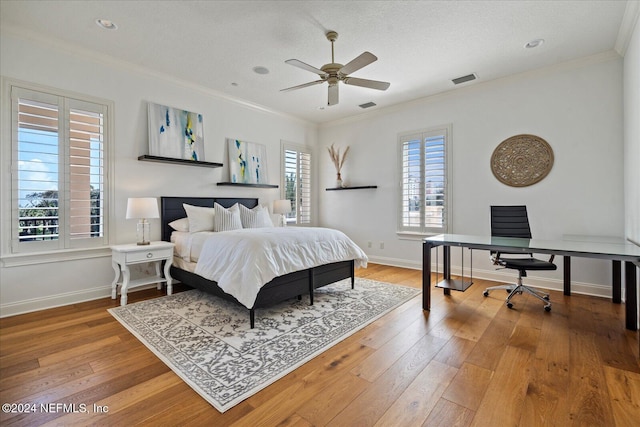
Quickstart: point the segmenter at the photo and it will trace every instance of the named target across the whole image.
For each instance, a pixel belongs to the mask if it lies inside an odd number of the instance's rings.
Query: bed
[[[304,296],[308,295],[310,304],[313,304],[313,290],[350,277],[352,289],[354,285],[354,274],[356,263],[366,266],[366,256],[362,251],[362,256],[335,262],[328,263],[292,272],[275,277],[267,283],[261,286],[252,304],[242,303],[239,299],[222,289],[216,281],[208,279],[196,273],[182,263],[180,256],[174,256],[175,263],[171,267],[171,274],[173,278],[185,284],[203,291],[237,303],[244,306],[248,309],[251,329],[255,327],[255,309],[267,307],[291,298]],[[204,197],[161,197],[161,222],[162,226],[161,237],[163,241],[171,241],[171,236],[175,230],[168,224],[187,216],[183,204],[200,207],[214,208],[214,202],[225,208],[230,208],[237,203],[251,209],[258,206],[258,199],[254,198]],[[227,232],[212,234],[223,234]]]

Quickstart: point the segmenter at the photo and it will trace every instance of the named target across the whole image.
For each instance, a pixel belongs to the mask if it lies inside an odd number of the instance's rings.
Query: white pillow
[[[260,205],[257,206],[252,209],[250,209],[245,206],[240,204],[239,206],[240,212],[240,216],[243,228],[256,228],[273,227],[273,224],[270,218],[269,213],[267,209]]]
[[[215,209],[213,208],[202,207],[185,204],[182,205],[187,214],[189,225],[188,232],[210,231],[214,231],[214,221]]]
[[[218,232],[221,231],[228,231],[242,229],[242,225],[239,208],[237,203],[227,209],[216,203],[214,203],[214,208],[215,212],[214,219],[214,231]]]
[[[171,222],[168,225],[174,229],[174,230],[184,232],[188,232],[189,230],[189,222],[188,218],[182,218]]]

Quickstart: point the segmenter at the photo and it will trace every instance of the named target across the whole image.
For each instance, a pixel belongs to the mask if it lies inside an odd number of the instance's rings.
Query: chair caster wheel
[[[483,293],[484,296],[487,297],[489,296],[489,293],[486,289]]]
[[[544,297],[543,295],[543,299],[547,301],[551,300],[550,299],[549,295],[545,295]]]
[[[513,304],[509,302],[506,304],[509,309],[512,309],[513,308]]]
[[[546,312],[550,312],[551,310],[551,305],[545,305],[544,308]]]

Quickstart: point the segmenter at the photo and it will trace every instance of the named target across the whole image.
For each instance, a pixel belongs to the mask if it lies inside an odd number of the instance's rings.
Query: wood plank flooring
[[[516,297],[514,310],[505,307],[500,291],[483,298],[482,289],[495,283],[478,280],[468,291],[445,296],[439,289],[432,290],[432,311],[423,313],[419,295],[222,415],[218,412],[171,371],[106,311],[120,302],[109,298],[7,318],[0,319],[0,400],[2,404],[36,405],[35,413],[23,406],[17,413],[0,412],[0,423],[4,426],[68,425],[310,426],[637,426],[640,419],[640,368],[637,333],[624,329],[624,305],[613,304],[607,299],[551,292],[552,312],[546,313],[539,301],[525,295]],[[372,264],[356,273],[360,277],[421,288],[421,271]],[[148,290],[130,293],[129,302],[161,296],[162,291]]]

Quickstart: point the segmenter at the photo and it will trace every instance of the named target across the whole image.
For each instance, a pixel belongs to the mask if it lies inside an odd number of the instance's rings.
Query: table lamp
[[[292,211],[291,202],[292,201],[284,199],[286,200],[275,200],[273,203],[273,210],[274,214],[278,214],[281,215],[281,222],[280,226],[286,226],[286,219],[285,215]]]
[[[126,219],[136,218],[140,220],[137,224],[137,245],[149,245],[150,227],[149,223],[146,219],[151,218],[159,218],[159,212],[156,198],[128,198],[126,215]]]

